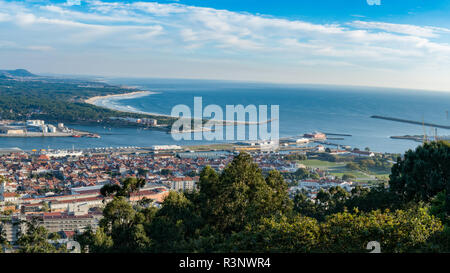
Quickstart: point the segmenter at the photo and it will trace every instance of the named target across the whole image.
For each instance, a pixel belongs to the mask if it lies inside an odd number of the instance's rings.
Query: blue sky
[[[80,0],[58,1],[33,0],[25,1],[0,1],[0,68],[26,68],[36,73],[87,74],[106,76],[220,79],[276,82],[382,86],[450,91],[450,0],[381,0],[379,5],[369,5],[367,0],[264,1],[244,0],[195,0],[161,1],[156,2]]]

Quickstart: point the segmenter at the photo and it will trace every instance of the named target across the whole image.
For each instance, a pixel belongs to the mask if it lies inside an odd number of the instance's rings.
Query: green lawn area
[[[303,160],[298,162],[308,167],[315,168],[324,169],[326,168],[341,167],[346,165],[346,163],[342,163],[342,162],[339,163],[335,162],[325,161],[313,159],[311,160]]]
[[[347,163],[343,162],[333,162],[313,159],[309,160],[297,161],[300,163],[308,167],[313,168],[318,168],[321,170],[328,171],[330,175],[335,175],[333,176],[341,177],[345,174],[351,175],[355,176],[357,181],[376,180],[375,176],[383,180],[389,180],[389,173],[384,173],[378,172],[371,174],[367,174],[363,172],[352,170],[345,167]]]
[[[391,174],[377,174],[376,177],[380,178],[378,179],[389,181],[389,175]]]

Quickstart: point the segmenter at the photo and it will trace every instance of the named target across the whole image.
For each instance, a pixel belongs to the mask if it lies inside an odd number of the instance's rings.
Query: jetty
[[[436,128],[449,129],[450,131],[450,126],[446,125],[442,125],[424,122],[409,120],[396,118],[392,117],[387,117],[374,115],[370,118],[380,119],[398,122],[414,124],[419,125],[427,126]]]
[[[427,139],[427,138],[422,135],[407,135],[403,136],[392,136],[389,138],[393,139],[410,140],[416,141],[419,142],[423,142],[424,138]]]
[[[330,133],[324,132],[324,134],[334,136],[343,136],[352,137],[352,135],[350,134],[334,133]]]

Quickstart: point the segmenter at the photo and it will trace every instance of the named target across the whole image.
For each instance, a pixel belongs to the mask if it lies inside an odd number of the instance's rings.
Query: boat
[[[101,136],[97,134],[87,134],[89,135],[85,135],[85,137],[94,138],[101,138]]]

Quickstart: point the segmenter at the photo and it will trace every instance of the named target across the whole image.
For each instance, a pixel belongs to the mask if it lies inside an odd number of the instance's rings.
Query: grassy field
[[[335,162],[325,161],[313,159],[312,160],[308,160],[298,161],[302,164],[303,164],[308,167],[315,168],[323,169],[326,168],[333,168],[340,167],[344,166],[345,168],[346,163],[340,162]]]
[[[333,162],[313,159],[311,160],[305,160],[298,162],[308,167],[317,169],[317,168],[321,170],[326,171],[331,175],[341,177],[345,174],[355,176],[357,181],[382,180],[389,180],[389,173],[382,173],[378,172],[373,174],[369,174],[361,171],[357,171],[346,168],[347,163],[343,162]]]
[[[378,174],[375,176],[379,179],[388,181],[389,179],[389,175],[391,174]]]

